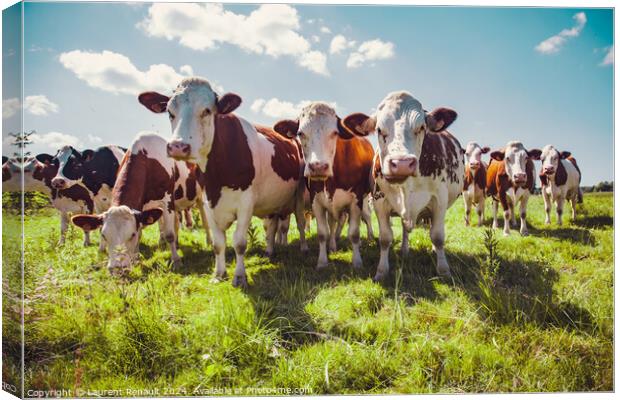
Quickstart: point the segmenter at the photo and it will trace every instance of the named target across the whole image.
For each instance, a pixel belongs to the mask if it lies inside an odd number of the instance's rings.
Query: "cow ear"
[[[299,122],[292,120],[282,120],[277,122],[274,126],[274,130],[283,136],[288,138],[292,138],[296,136],[299,129]]]
[[[241,97],[239,95],[232,93],[227,93],[217,99],[217,110],[218,114],[227,114],[233,111],[238,108],[242,101]]]
[[[448,108],[437,108],[430,113],[426,115],[426,122],[428,127],[430,131],[435,132],[442,131],[446,129],[454,122],[457,117],[457,113],[453,110]]]
[[[566,159],[571,156],[571,152],[567,151],[563,151],[560,156],[562,159]]]
[[[40,162],[47,165],[51,164],[54,157],[46,153],[42,153],[35,156],[35,158]]]
[[[504,160],[505,152],[502,150],[497,150],[492,152],[491,151],[490,156],[491,158],[497,161],[501,161]]]
[[[164,113],[167,109],[167,104],[170,98],[169,97],[156,92],[142,92],[138,97],[139,102],[144,106],[151,111],[155,113]]]
[[[2,156],[2,164],[4,164],[8,161],[8,157],[4,156]]]
[[[80,214],[73,216],[71,220],[73,224],[74,224],[82,229],[87,232],[98,228],[102,225],[103,221],[103,217],[98,215]]]
[[[365,114],[361,113],[355,113],[345,117],[341,124],[348,132],[358,136],[366,136],[374,132],[376,128],[376,120],[374,117],[370,117]]]
[[[136,216],[139,223],[144,226],[150,225],[156,222],[160,218],[163,213],[163,209],[159,208],[151,208],[153,209],[148,209],[141,212],[138,212]]]
[[[486,146],[481,149],[481,153],[484,154],[488,153],[490,151],[490,147]]]
[[[542,152],[540,149],[533,149],[528,151],[528,155],[531,159],[536,160],[540,160],[540,159]]]
[[[83,162],[87,162],[91,161],[94,157],[95,152],[93,150],[89,149],[82,151],[82,160]]]
[[[337,118],[337,126],[338,130],[337,132],[339,137],[344,140],[349,140],[354,138],[355,137],[352,133],[348,131],[346,127],[343,126],[343,124],[342,120],[338,117]]]

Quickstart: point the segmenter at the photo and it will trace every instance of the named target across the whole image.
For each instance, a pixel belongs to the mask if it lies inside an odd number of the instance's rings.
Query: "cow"
[[[372,168],[374,153],[372,145],[366,138],[356,137],[343,127],[340,119],[332,107],[322,102],[312,102],[302,109],[297,120],[282,120],[275,124],[274,129],[280,134],[289,138],[297,138],[300,142],[305,163],[304,175],[310,195],[311,208],[316,219],[319,244],[319,254],[317,262],[317,270],[328,266],[327,249],[327,240],[331,238],[335,251],[336,225],[345,211],[349,216],[349,225],[348,236],[353,249],[352,266],[358,269],[362,267],[362,260],[360,252],[360,223],[363,207],[371,190],[370,183],[370,172]]]
[[[550,215],[553,202],[556,204],[557,220],[558,225],[562,226],[562,221],[563,207],[565,200],[570,201],[572,209],[572,219],[575,220],[576,216],[576,204],[582,201],[582,194],[580,189],[581,173],[576,160],[567,150],[560,153],[553,145],[548,145],[543,147],[541,156],[542,166],[539,176],[541,183],[546,215],[545,224],[551,224]]]
[[[21,191],[21,168],[15,159],[2,156],[2,190],[5,192],[16,192]]]
[[[465,176],[463,190],[463,196],[465,208],[465,225],[470,226],[470,216],[472,208],[475,204],[478,217],[478,226],[482,226],[484,219],[485,204],[486,192],[486,181],[487,165],[482,159],[482,154],[486,154],[490,151],[490,147],[481,147],[477,142],[469,142],[465,149]]]
[[[52,161],[58,164],[57,174],[51,179],[52,188],[60,190],[79,185],[89,191],[93,200],[95,213],[102,213],[110,207],[112,189],[114,185],[120,162],[125,153],[126,149],[115,145],[102,146],[94,150],[88,149],[80,152],[71,146],[62,146]]]
[[[500,202],[504,211],[504,224],[503,235],[510,236],[510,222],[516,226],[516,219],[514,209],[519,202],[520,208],[520,232],[522,236],[528,236],[528,231],[526,217],[528,199],[535,189],[535,169],[533,161],[540,159],[541,150],[537,149],[527,150],[521,142],[511,140],[504,148],[490,153],[491,161],[487,170],[486,183],[487,194],[493,198],[493,228],[498,228],[497,220],[498,202]]]
[[[241,97],[233,93],[217,94],[206,79],[191,76],[182,80],[170,97],[156,92],[144,92],[139,95],[138,101],[153,113],[167,113],[171,122],[172,136],[168,143],[167,152],[170,157],[196,163],[203,172],[200,178],[206,189],[208,221],[212,231],[215,260],[215,280],[218,281],[226,277],[225,248],[226,242],[225,231],[236,219],[236,228],[233,237],[233,243],[236,256],[236,266],[232,282],[233,286],[247,286],[244,258],[247,245],[247,232],[253,216],[272,219],[266,237],[268,255],[272,255],[278,218],[284,217],[294,211],[300,235],[300,244],[303,252],[307,250],[304,232],[303,204],[301,171],[303,162],[298,144],[294,141],[283,137],[269,128],[255,125],[232,113],[241,103]]]
[[[106,245],[108,254],[108,267],[111,273],[124,273],[136,262],[138,254],[138,245],[141,232],[144,227],[159,221],[160,235],[170,246],[173,267],[181,266],[181,259],[177,251],[177,239],[179,224],[177,210],[182,211],[202,202],[202,189],[198,182],[198,168],[188,163],[176,161],[166,156],[167,141],[162,137],[150,132],[142,132],[136,138],[122,160],[117,179],[112,191],[111,205],[107,211],[95,215],[83,214],[73,216],[72,222],[86,232],[101,227],[101,236]],[[202,220],[206,220],[203,211]]]
[[[408,251],[408,232],[414,227],[418,219],[430,214],[430,236],[436,255],[437,264],[436,269],[439,275],[450,276],[450,269],[444,250],[445,233],[444,229],[446,212],[460,194],[463,188],[464,172],[463,150],[457,139],[446,130],[457,117],[457,112],[447,108],[439,108],[429,113],[425,111],[420,102],[406,91],[391,92],[382,100],[372,117],[359,112],[347,116],[342,123],[353,134],[363,137],[375,132],[379,136],[373,171],[373,178],[377,187],[374,191],[374,206],[379,222],[380,258],[374,280],[379,281],[385,278],[389,271],[389,251],[393,238],[390,217],[395,212],[402,219],[404,231],[401,251],[405,256]]]

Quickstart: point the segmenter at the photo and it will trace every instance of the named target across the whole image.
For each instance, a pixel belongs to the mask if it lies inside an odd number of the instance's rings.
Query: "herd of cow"
[[[471,208],[476,207],[479,226],[483,222],[486,196],[493,199],[493,227],[497,227],[498,202],[504,210],[504,234],[509,236],[511,223],[516,226],[515,207],[519,206],[521,235],[528,235],[526,214],[528,200],[535,186],[534,160],[542,160],[540,178],[546,213],[546,223],[550,223],[551,206],[554,201],[561,226],[564,201],[571,201],[573,219],[582,196],[579,188],[581,173],[574,158],[567,152],[560,152],[552,146],[527,150],[521,142],[511,141],[502,149],[491,152],[488,165],[481,157],[491,150],[470,141],[464,150],[456,138],[446,130],[458,115],[446,107],[429,112],[408,92],[392,92],[380,102],[373,117],[357,112],[341,120],[333,108],[322,102],[314,102],[303,108],[296,120],[281,120],[272,128],[255,125],[232,113],[242,102],[237,94],[218,95],[204,78],[185,78],[169,97],[155,92],[142,93],[137,100],[153,113],[168,113],[173,133],[169,141],[153,133],[140,133],[128,149],[111,145],[81,152],[66,145],[55,155],[40,154],[22,164],[3,157],[3,190],[14,191],[24,190],[46,192],[61,215],[60,243],[64,241],[69,219],[85,231],[84,245],[90,244],[89,231],[101,230],[100,250],[107,250],[109,271],[126,271],[137,259],[141,228],[158,221],[161,239],[169,244],[173,263],[181,263],[177,250],[178,230],[185,214],[186,224],[191,224],[190,208],[197,207],[215,256],[215,279],[226,278],[225,245],[227,228],[236,221],[233,241],[236,259],[233,286],[247,285],[244,261],[247,233],[253,215],[263,219],[266,232],[266,253],[271,257],[275,244],[285,244],[291,213],[296,217],[301,251],[308,251],[305,230],[309,214],[316,218],[319,249],[317,269],[328,266],[328,249],[333,252],[344,218],[348,218],[348,236],[351,242],[353,267],[361,268],[360,223],[363,218],[372,238],[371,211],[373,207],[379,223],[380,258],[374,280],[384,279],[390,270],[388,257],[393,238],[390,217],[395,216],[402,220],[402,254],[408,251],[408,234],[421,219],[430,220],[430,236],[437,259],[437,274],[451,274],[444,248],[444,222],[446,211],[462,192],[465,203],[465,223],[469,225]],[[376,151],[366,137],[374,133],[379,137]]]

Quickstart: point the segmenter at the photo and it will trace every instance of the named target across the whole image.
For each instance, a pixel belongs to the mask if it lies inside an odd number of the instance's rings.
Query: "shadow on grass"
[[[535,236],[565,240],[575,243],[592,246],[592,247],[596,246],[596,239],[589,229],[578,227],[569,227],[571,226],[560,227],[552,225],[545,229],[539,229],[529,224],[529,233]]]
[[[572,222],[576,225],[586,228],[596,228],[609,227],[613,227],[614,222],[614,218],[611,216],[586,216],[580,217],[578,214],[576,221]]]

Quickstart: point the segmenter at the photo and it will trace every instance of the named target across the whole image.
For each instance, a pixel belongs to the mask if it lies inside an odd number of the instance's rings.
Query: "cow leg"
[[[545,224],[547,225],[551,224],[550,216],[552,205],[552,201],[551,196],[550,196],[546,193],[546,189],[544,186],[542,189],[545,211]]]
[[[287,245],[288,241],[288,234],[290,223],[290,213],[286,218],[278,220],[278,237],[276,241],[276,244],[281,245]]]
[[[520,202],[520,234],[523,236],[528,236],[529,234],[527,226],[526,216],[527,208],[527,204],[529,199],[529,195],[528,194],[524,194]]]
[[[317,223],[317,235],[319,243],[319,254],[316,268],[321,269],[327,267],[328,263],[327,252],[327,245],[328,231],[327,214],[325,209],[319,205],[316,199],[313,203],[313,212],[315,216]]]
[[[480,196],[482,197],[478,200],[477,207],[478,223],[478,227],[479,227],[483,226],[484,220],[485,204],[485,200],[484,196]]]
[[[497,229],[498,227],[498,222],[497,218],[498,208],[499,205],[497,200],[493,199],[492,202],[492,219],[493,217],[492,227],[493,229]]]
[[[212,235],[212,242],[213,250],[215,257],[215,274],[213,278],[212,277],[212,282],[219,282],[227,278],[226,263],[225,259],[226,239],[226,235],[225,228],[223,229],[217,222],[210,224]]]
[[[335,218],[329,211],[327,214],[327,218],[329,226],[329,230],[330,234],[329,239],[329,251],[334,253],[337,249],[337,239],[341,233],[337,229],[338,222],[341,218]]]
[[[446,207],[445,205],[437,204],[432,211],[430,233],[431,242],[436,253],[437,265],[436,269],[439,276],[451,276],[450,269],[446,256],[444,248],[445,234],[445,219]]]
[[[351,205],[349,212],[349,223],[348,236],[352,246],[352,262],[353,268],[358,269],[362,269],[362,260],[360,252],[360,235],[361,215],[362,211],[356,203]]]
[[[557,198],[556,205],[556,210],[557,214],[558,226],[562,226],[562,219],[563,209],[565,198],[561,195]]]
[[[161,223],[159,226],[161,230],[160,234],[170,247],[171,255],[171,259],[173,264],[173,268],[177,268],[182,265],[181,258],[178,253],[177,249],[178,231],[178,219],[175,211],[169,212],[165,211],[160,219]]]
[[[372,219],[369,201],[367,198],[363,203],[362,210],[362,218],[366,226],[367,232],[367,240],[374,240],[375,237],[372,225]]]
[[[206,211],[205,207],[206,207],[205,203],[201,200],[197,200],[197,205],[199,210],[201,222],[204,230],[205,230],[206,241],[207,247],[212,244],[212,242],[209,224],[207,218]]]
[[[375,281],[381,281],[389,274],[389,252],[393,238],[393,234],[390,222],[390,208],[385,199],[380,199],[375,202],[375,212],[377,216],[379,227],[380,258],[376,273],[373,279]]]
[[[106,244],[103,235],[101,235],[101,229],[99,229],[100,235],[100,241],[98,249],[99,252],[105,252],[106,248]]]
[[[404,222],[405,221],[401,219],[402,228],[402,232],[401,249],[400,248],[402,258],[406,257],[409,251],[409,240],[408,233],[409,235],[409,230]]]
[[[465,213],[464,217],[465,221],[465,226],[469,226],[470,224],[470,215],[472,206],[472,202],[467,192],[463,192],[463,197],[465,209]]]
[[[272,258],[274,251],[274,245],[276,242],[276,236],[278,228],[279,222],[278,217],[273,217],[268,219],[264,219],[264,226],[266,234],[266,250],[265,250],[267,257]]]
[[[575,221],[576,219],[576,215],[578,198],[578,194],[573,196],[572,196],[570,200],[572,211],[572,221]]]
[[[514,203],[510,203],[510,212],[511,226],[513,226],[513,227],[517,225],[516,218],[515,209],[515,205]]]
[[[189,208],[183,211],[185,219],[185,224],[186,228],[191,229],[193,228],[193,218],[191,210],[191,208]]]
[[[233,244],[236,256],[236,264],[235,271],[232,283],[234,287],[247,287],[247,278],[245,269],[244,258],[247,246],[247,233],[252,217],[252,211],[251,207],[243,207],[238,210],[237,215],[237,223],[235,231],[233,235]],[[277,217],[273,220],[273,224],[277,229]]]
[[[334,240],[333,250],[332,250],[332,246],[331,237],[330,238],[330,251],[336,251],[336,239],[337,239],[341,238],[342,232],[342,231],[347,220],[348,215],[346,212],[342,212],[339,217],[337,221],[337,225],[335,229],[335,233],[333,234]]]
[[[301,196],[301,200],[297,201],[295,213],[295,219],[299,234],[300,248],[302,252],[308,252],[308,247],[305,236],[306,230],[311,225],[306,218],[306,214],[304,208],[303,196]]]

